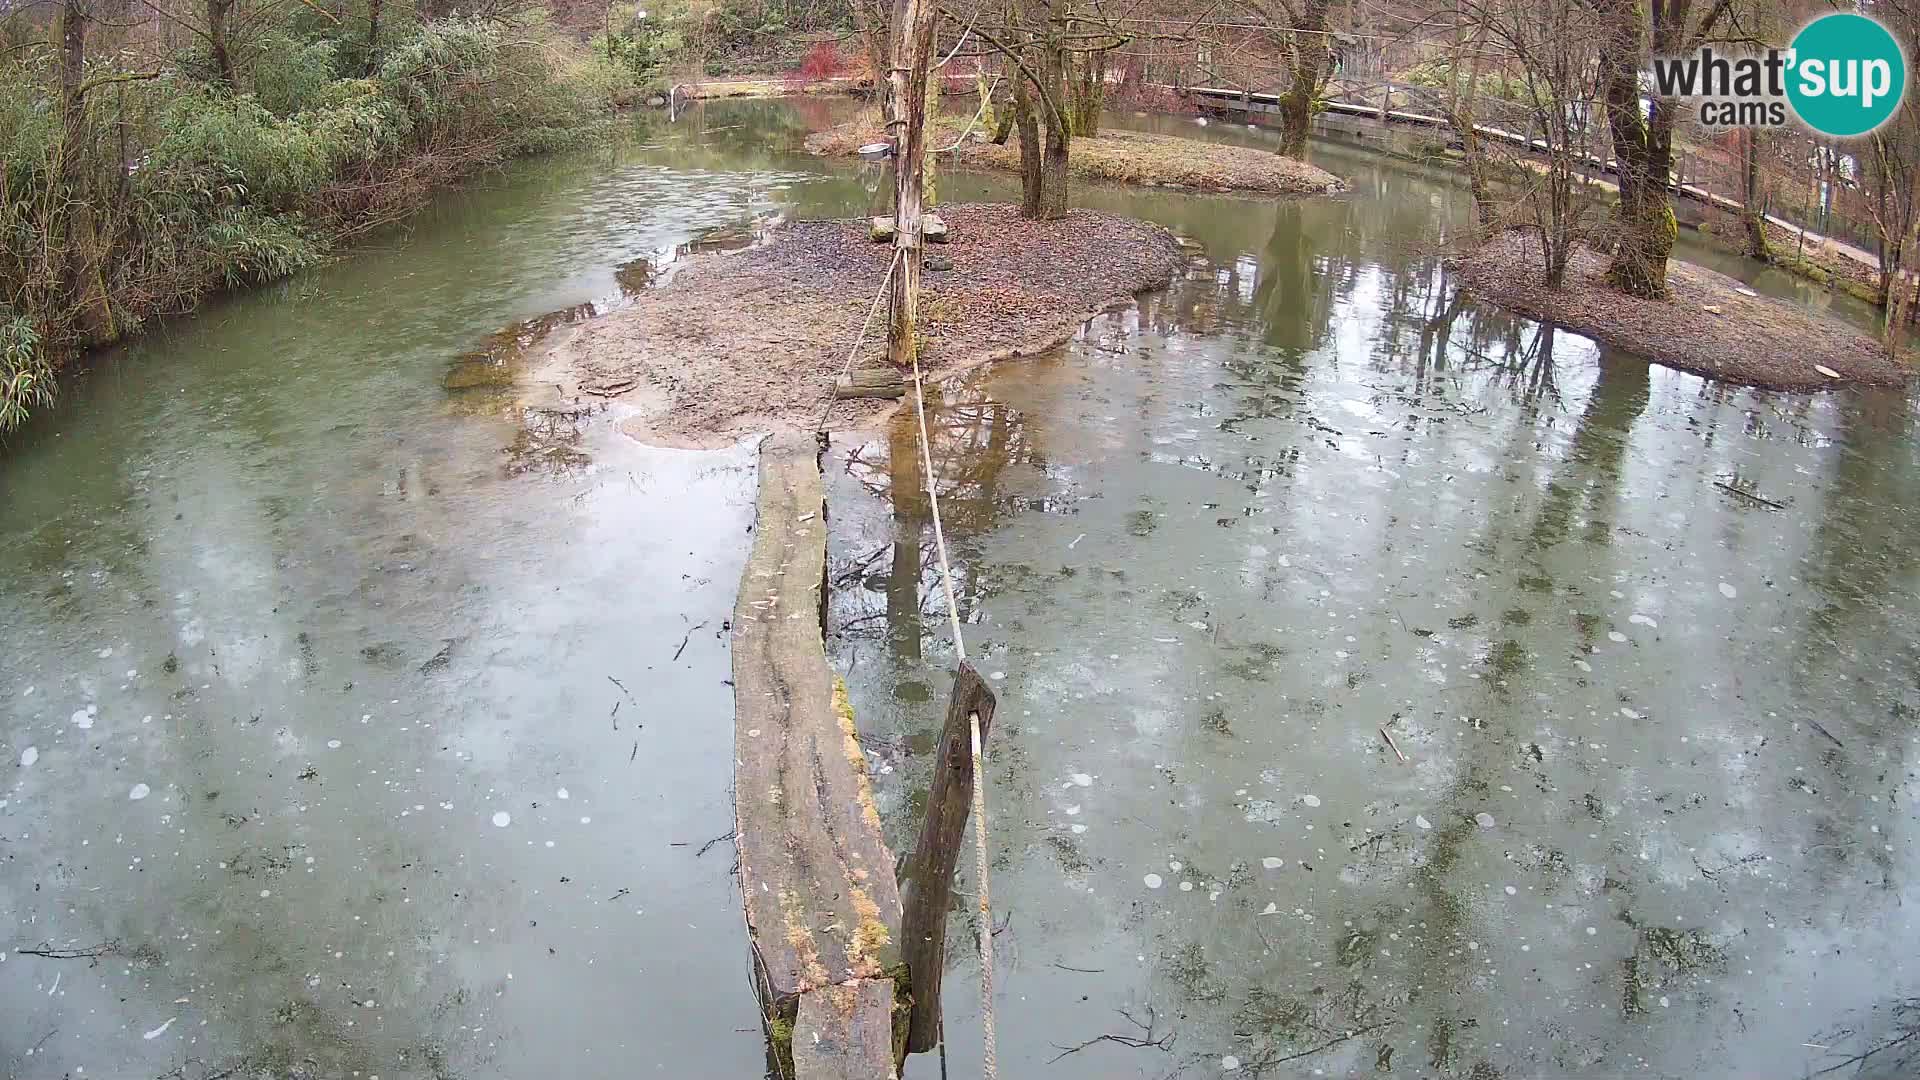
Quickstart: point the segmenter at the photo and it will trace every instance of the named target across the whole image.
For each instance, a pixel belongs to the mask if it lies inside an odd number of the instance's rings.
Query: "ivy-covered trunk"
[[[1097,137],[1103,107],[1108,54],[1103,50],[1082,53],[1069,82],[1072,89],[1071,116],[1071,134],[1076,137]]]
[[[1045,141],[1040,171],[1040,196],[1036,218],[1047,219],[1064,217],[1067,212],[1067,169],[1072,128],[1066,100],[1065,60],[1067,54],[1057,26],[1050,26],[1040,52],[1041,103],[1044,115]]]
[[[1038,219],[1041,215],[1042,173],[1041,164],[1042,154],[1038,123],[1033,102],[1033,94],[1029,81],[1023,73],[1014,74],[1014,87],[1012,113],[1015,127],[1018,133],[1022,190],[1021,214],[1025,217]]]
[[[206,0],[205,10],[208,25],[207,38],[217,81],[228,89],[232,89],[236,86],[234,69],[229,42],[229,16],[235,0]]]
[[[365,50],[366,54],[365,65],[365,74],[370,78],[379,71],[379,49],[382,9],[382,0],[368,0],[368,26]]]
[[[1761,188],[1758,163],[1758,145],[1759,133],[1757,129],[1749,128],[1743,132],[1743,211],[1742,216],[1746,239],[1746,252],[1750,257],[1764,261],[1770,258],[1765,219],[1765,203]]]
[[[1325,31],[1331,0],[1307,0],[1297,21],[1288,35],[1292,60],[1292,83],[1279,102],[1281,154],[1292,157],[1304,157],[1316,102],[1331,74],[1332,56]]]
[[[1616,163],[1619,203],[1608,282],[1631,296],[1649,299],[1667,298],[1667,264],[1677,236],[1677,223],[1671,207],[1671,144],[1673,112],[1657,98],[1643,111],[1639,75],[1646,42],[1646,28],[1639,4],[1616,0],[1601,8],[1608,16],[1602,29],[1599,61],[1605,105]]]
[[[1888,284],[1887,315],[1885,339],[1888,356],[1897,356],[1904,346],[1916,291],[1920,289],[1920,246],[1920,211],[1911,214],[1896,272],[1891,275]],[[1911,204],[1920,208],[1920,169],[1912,169]]]

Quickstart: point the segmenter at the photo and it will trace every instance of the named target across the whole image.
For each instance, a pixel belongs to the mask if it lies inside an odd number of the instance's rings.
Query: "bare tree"
[[[1289,85],[1279,100],[1280,152],[1291,157],[1304,157],[1315,108],[1333,71],[1328,20],[1332,0],[1242,0],[1261,20],[1278,29],[1288,60]]]
[[[1105,64],[1095,56],[1126,45],[1135,35],[1121,29],[1121,17],[1104,10],[1096,0],[1084,5],[1070,0],[1010,0],[1002,10],[1004,26],[990,30],[947,10],[947,16],[970,30],[1005,61],[1012,82],[1013,127],[1020,139],[1023,185],[1022,211],[1025,216],[1044,219],[1063,217],[1068,211],[1067,184],[1071,137],[1097,131],[1097,115],[1104,92]],[[1076,116],[1089,110],[1094,115],[1081,123],[1077,133]]]
[[[1551,288],[1561,285],[1574,247],[1583,237],[1587,199],[1583,197],[1586,140],[1596,67],[1590,45],[1596,20],[1582,0],[1459,0],[1459,12],[1471,45],[1464,84],[1456,73],[1457,98],[1467,103],[1455,109],[1454,125],[1466,150],[1478,221],[1490,231],[1509,216],[1497,206],[1490,140],[1481,140],[1474,128],[1480,81],[1487,70],[1515,77],[1502,79],[1502,85],[1517,90],[1531,129],[1542,136],[1528,149],[1539,150],[1544,161],[1536,161],[1526,152],[1515,153],[1498,168],[1517,207],[1538,232],[1545,281]]]

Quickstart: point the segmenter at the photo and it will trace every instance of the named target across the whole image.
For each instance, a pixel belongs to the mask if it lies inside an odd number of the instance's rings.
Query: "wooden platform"
[[[900,902],[893,857],[884,843],[850,709],[825,660],[822,635],[826,526],[817,444],[811,433],[770,436],[761,446],[757,525],[731,625],[735,690],[735,789],[740,878],[753,950],[756,982],[772,1035],[773,1053],[800,1080],[812,1077],[881,1080],[894,1076],[894,981],[899,972]]]

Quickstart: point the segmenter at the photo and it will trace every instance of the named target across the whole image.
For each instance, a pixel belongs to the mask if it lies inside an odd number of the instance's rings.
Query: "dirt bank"
[[[1205,191],[1287,195],[1332,194],[1347,190],[1346,181],[1311,164],[1255,148],[1220,144],[1180,137],[1109,129],[1096,136],[1072,139],[1068,173],[1077,178]],[[984,139],[977,128],[955,151],[941,155],[941,163],[967,168],[984,168],[1019,171],[1017,139],[998,146]],[[883,140],[880,127],[870,115],[809,136],[805,142],[809,152],[831,156],[851,156],[860,145]],[[942,117],[935,126],[934,144],[943,148],[955,144],[966,126],[965,118]]]
[[[1827,319],[1796,304],[1759,296],[1731,277],[1675,259],[1669,266],[1670,301],[1644,301],[1625,296],[1605,283],[1606,256],[1584,248],[1574,253],[1563,289],[1549,290],[1542,283],[1538,240],[1527,233],[1509,232],[1455,261],[1466,287],[1488,300],[1679,369],[1722,380],[1781,390],[1813,390],[1849,383],[1899,385],[1913,377],[1913,369],[1887,358],[1880,343],[1837,321]]]
[[[870,243],[865,219],[787,223],[773,231],[761,247],[696,257],[665,286],[637,295],[627,307],[556,332],[533,358],[520,383],[536,404],[569,404],[610,397],[636,408],[625,428],[645,442],[706,447],[728,443],[753,432],[816,426],[885,274],[892,247]],[[1169,282],[1183,255],[1165,228],[1079,209],[1060,221],[1030,222],[1006,205],[971,205],[940,208],[952,231],[951,243],[929,246],[929,255],[950,259],[953,269],[924,274],[921,307],[925,371],[936,379],[984,362],[1035,352],[1069,339],[1090,315]],[[866,399],[835,402],[827,425],[835,430],[862,426],[893,410],[895,402]],[[856,365],[883,363],[886,313],[879,312]]]

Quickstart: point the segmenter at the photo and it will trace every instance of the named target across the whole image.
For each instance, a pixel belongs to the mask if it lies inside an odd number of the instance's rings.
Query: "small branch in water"
[[[1700,863],[1696,855],[1693,860],[1695,867],[1703,876],[1710,880],[1716,880],[1720,874],[1739,867],[1765,860],[1767,856],[1759,853],[1755,853],[1732,860],[1722,867],[1710,870]]]
[[[629,700],[633,700],[631,693],[618,679],[609,674],[607,677],[609,681],[623,692]]]
[[[1393,737],[1385,726],[1380,726],[1379,731],[1402,765],[1407,763],[1408,759],[1401,751]]]
[[[1264,1059],[1258,1062],[1260,1069],[1266,1069],[1287,1062],[1314,1055],[1341,1043],[1363,1036],[1374,1031],[1388,1027],[1398,1021],[1388,1020],[1352,1031],[1308,1049],[1273,1059]]]
[[[735,839],[737,835],[737,830],[731,830],[706,842],[696,853],[696,858],[703,856],[710,848],[722,842]]]
[[[73,948],[54,947],[44,941],[40,946],[29,948],[18,948],[13,951],[18,955],[27,955],[53,959],[96,958],[114,953],[120,948],[118,940],[87,947]]]
[[[1737,495],[1775,510],[1783,510],[1787,508],[1784,504],[1757,495],[1721,481],[1715,481],[1714,486],[1731,493]]]
[[[1837,746],[1844,748],[1845,744],[1830,732],[1823,726],[1819,722],[1809,719],[1808,723],[1816,732],[1833,742]]]
[[[1057,962],[1053,962],[1051,966],[1061,970],[1078,973],[1104,973],[1104,969],[1091,969],[1071,966]]]
[[[1839,1063],[1820,1070],[1811,1075],[1822,1076],[1854,1065],[1863,1063],[1869,1058],[1884,1051],[1904,1044],[1920,1035],[1920,1030],[1914,1030],[1894,1039],[1874,1047],[1860,1054],[1850,1057]]]
[[[1153,1031],[1158,1019],[1152,1007],[1147,1006],[1148,1021],[1144,1024],[1123,1009],[1116,1011],[1144,1033],[1140,1036],[1109,1033],[1099,1035],[1072,1047],[1055,1047],[1062,1052],[1048,1060],[1048,1065],[1102,1042],[1109,1042],[1133,1048],[1154,1048],[1170,1053],[1177,1037],[1177,1030],[1156,1038]]]
[[[689,629],[673,655],[672,660],[677,661],[681,656],[688,644],[692,633],[705,627],[708,624],[704,621],[694,626]]]

